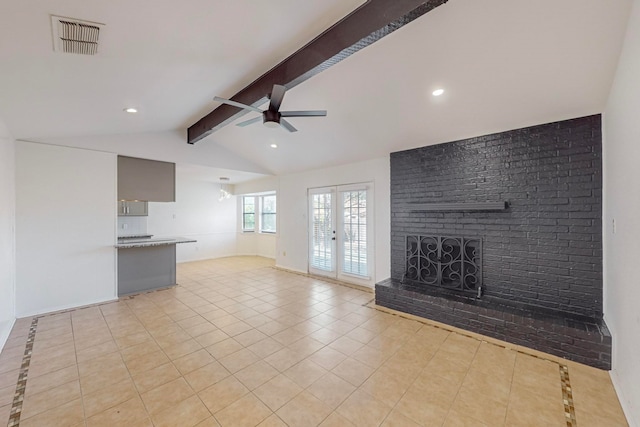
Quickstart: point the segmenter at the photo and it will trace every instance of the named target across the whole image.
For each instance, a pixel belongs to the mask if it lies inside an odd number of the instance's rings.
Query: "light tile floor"
[[[19,425],[24,426],[295,426],[449,426],[627,426],[607,372],[415,318],[390,313],[373,307],[373,293],[275,269],[271,261],[255,257],[236,257],[178,265],[180,287],[144,294],[111,303],[38,318]],[[19,375],[32,318],[18,320],[0,356],[0,421],[9,419]],[[575,422],[565,416],[565,407],[571,412],[571,402],[564,399],[559,367],[567,365],[572,393]]]

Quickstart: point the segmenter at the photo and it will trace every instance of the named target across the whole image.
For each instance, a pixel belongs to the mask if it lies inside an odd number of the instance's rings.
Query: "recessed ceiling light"
[[[135,108],[129,107],[131,108],[128,108],[124,109],[125,112],[130,113],[136,113],[139,111]]]
[[[271,146],[269,147],[276,149],[274,148],[278,148],[278,145],[274,143],[269,145]]]
[[[439,96],[443,94],[444,93],[444,89],[437,89],[432,92],[433,97],[434,96]]]

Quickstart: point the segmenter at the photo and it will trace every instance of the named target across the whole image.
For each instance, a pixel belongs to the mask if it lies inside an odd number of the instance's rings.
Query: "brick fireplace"
[[[391,278],[376,285],[376,303],[382,305],[606,369],[610,368],[611,337],[602,319],[602,181],[601,115],[595,115],[394,153],[391,157]]]

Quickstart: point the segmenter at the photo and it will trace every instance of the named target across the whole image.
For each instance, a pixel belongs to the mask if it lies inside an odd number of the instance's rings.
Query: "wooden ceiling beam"
[[[258,106],[265,102],[274,84],[280,84],[290,89],[346,58],[448,1],[448,0],[370,0],[325,31],[320,35],[233,96],[232,100],[249,105]],[[222,104],[188,128],[188,143],[193,144],[235,120],[247,112],[227,104]]]

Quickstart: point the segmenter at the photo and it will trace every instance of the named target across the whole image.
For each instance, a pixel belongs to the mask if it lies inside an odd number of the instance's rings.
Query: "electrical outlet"
[[[616,221],[614,218],[612,221],[612,230],[613,234],[616,234]]]

